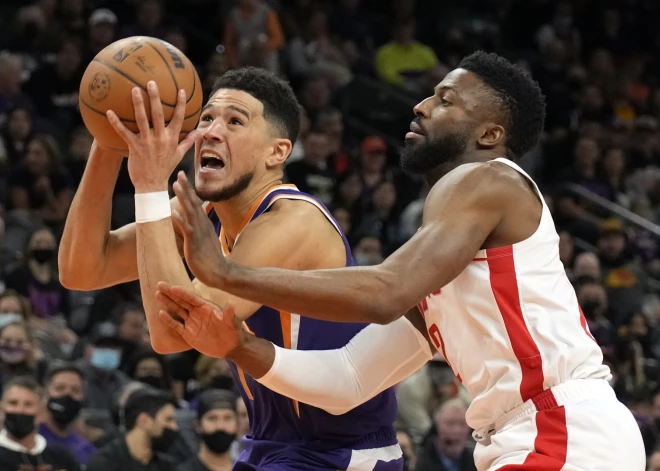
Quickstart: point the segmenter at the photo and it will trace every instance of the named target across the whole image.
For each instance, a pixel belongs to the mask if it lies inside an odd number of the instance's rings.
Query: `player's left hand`
[[[132,98],[136,122],[140,133],[134,133],[125,126],[113,111],[107,111],[107,118],[115,130],[127,144],[129,149],[128,172],[137,193],[164,191],[168,190],[168,182],[169,178],[186,153],[194,143],[196,131],[192,131],[179,143],[179,139],[184,119],[186,104],[186,96],[183,90],[178,91],[176,107],[169,123],[166,127],[162,105],[157,85],[154,81],[150,81],[147,85],[151,115],[151,127],[147,114],[142,92],[138,87],[132,89]]]
[[[168,311],[160,311],[159,315],[162,322],[177,332],[189,345],[203,354],[217,358],[224,358],[231,354],[241,344],[244,333],[239,320],[235,317],[234,308],[230,303],[224,309],[190,291],[178,286],[172,287],[165,283],[160,281],[156,295],[157,300],[165,306]]]
[[[217,287],[221,281],[221,274],[225,272],[228,263],[224,256],[214,228],[202,206],[202,202],[198,197],[187,179],[184,172],[179,172],[177,180],[172,186],[180,204],[180,211],[173,212],[173,220],[183,236],[184,240],[184,255],[189,268],[199,281],[210,287]]]

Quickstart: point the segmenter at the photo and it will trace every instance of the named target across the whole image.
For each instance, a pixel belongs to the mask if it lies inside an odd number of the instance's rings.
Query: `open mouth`
[[[419,124],[415,121],[412,121],[410,125],[410,132],[423,136],[424,136],[424,132]]]
[[[204,152],[206,153],[202,153],[200,162],[201,164],[201,168],[213,170],[219,170],[224,168],[225,164],[221,157],[213,153],[208,153]]]

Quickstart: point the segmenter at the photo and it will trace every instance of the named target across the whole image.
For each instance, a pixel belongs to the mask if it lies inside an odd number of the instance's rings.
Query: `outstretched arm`
[[[430,344],[427,338],[425,324],[417,308],[411,309],[405,317],[385,326],[372,324],[363,329],[344,348],[321,351],[304,351],[284,349],[244,331],[240,323],[234,316],[233,306],[229,305],[221,312],[220,308],[189,291],[172,287],[160,282],[157,297],[167,308],[170,314],[161,311],[161,319],[185,338],[188,334],[213,340],[215,350],[212,356],[228,358],[243,370],[269,389],[298,401],[323,409],[332,414],[343,414],[365,402],[384,390],[398,383],[415,372],[432,357]],[[193,326],[196,322],[205,325],[203,331],[195,333]],[[177,322],[170,315],[183,319],[184,323]]]
[[[188,260],[196,276],[207,284],[230,292],[235,295],[286,311],[324,320],[350,322],[390,323],[425,298],[429,294],[447,284],[462,272],[489,236],[501,222],[505,209],[511,202],[511,190],[503,187],[511,186],[511,179],[502,178],[502,168],[494,168],[494,164],[467,164],[454,170],[434,186],[426,202],[422,227],[410,240],[379,266],[297,272],[272,268],[256,269],[221,260],[221,254],[197,251],[197,260]],[[194,205],[180,198],[184,219],[197,220],[199,216],[187,214],[195,210]],[[182,230],[193,233],[191,240],[202,237],[208,232],[192,226],[186,228],[184,223]]]

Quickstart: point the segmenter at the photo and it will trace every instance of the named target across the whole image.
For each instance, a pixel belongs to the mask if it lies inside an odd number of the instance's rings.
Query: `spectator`
[[[164,17],[163,4],[161,0],[144,0],[134,3],[136,23],[121,29],[119,37],[144,36],[149,36],[161,39],[165,37],[166,31],[164,24]]]
[[[0,126],[6,120],[8,112],[16,108],[24,108],[33,111],[33,104],[31,99],[21,89],[24,68],[21,56],[1,52],[0,55]]]
[[[304,150],[305,154],[302,160],[292,163],[286,167],[286,173],[288,181],[296,186],[302,191],[313,195],[319,198],[325,205],[330,205],[336,180],[336,175],[333,169],[328,165],[328,140],[327,135],[319,131],[312,131],[309,132],[304,141]]]
[[[236,396],[231,392],[224,390],[207,390],[200,396],[197,408],[197,416],[196,431],[202,442],[197,456],[178,467],[176,471],[231,471],[234,461],[231,452],[231,448],[237,437],[238,427],[238,422],[236,406]]]
[[[109,410],[114,402],[114,398],[119,396],[120,391],[131,381],[126,375],[117,369],[120,365],[124,341],[111,333],[99,332],[87,348],[83,370],[85,378],[85,407],[92,409]]]
[[[40,116],[52,119],[59,131],[64,132],[64,137],[75,126],[80,124],[80,114],[78,108],[78,91],[84,70],[82,59],[83,53],[81,41],[71,36],[60,43],[57,53],[55,64],[45,64],[36,70],[24,88],[33,100]]]
[[[170,373],[164,358],[158,354],[149,349],[143,349],[135,352],[133,356],[129,359],[126,374],[133,380],[138,381],[155,389],[170,393],[173,393]]]
[[[33,216],[52,226],[63,224],[73,197],[73,183],[70,176],[61,166],[60,152],[57,144],[53,136],[44,135],[36,137],[29,142],[25,158],[12,174],[8,209],[30,211]]]
[[[465,416],[467,409],[464,402],[460,399],[450,399],[442,404],[437,410],[434,416],[436,431],[426,439],[416,465],[415,471],[449,471],[453,470],[466,471],[476,471],[473,456],[473,448],[467,444],[470,436],[470,428],[466,425]]]
[[[575,257],[573,272],[574,280],[587,279],[594,281],[598,281],[602,280],[602,276],[600,262],[596,254],[590,252],[584,252]]]
[[[606,316],[608,308],[607,299],[607,294],[604,288],[600,283],[593,281],[587,281],[577,287],[577,293],[578,301],[588,325],[590,333],[602,348],[611,348],[613,345],[613,330],[611,325]]]
[[[311,119],[315,121],[317,113],[326,108],[330,105],[332,91],[329,80],[325,77],[319,74],[313,74],[306,78],[302,85],[300,93],[300,100]]]
[[[13,289],[30,300],[35,317],[46,319],[62,315],[68,312],[69,304],[69,291],[61,286],[57,273],[57,244],[51,229],[43,228],[33,232],[28,241],[23,262],[8,274],[6,282],[8,288]]]
[[[28,108],[22,107],[16,107],[8,112],[6,121],[2,126],[2,147],[5,149],[1,151],[6,157],[3,161],[3,165],[16,165],[24,155],[26,151],[28,142],[33,138],[33,119]]]
[[[46,375],[45,383],[47,403],[44,420],[39,426],[39,434],[43,436],[48,444],[55,444],[67,448],[76,458],[83,465],[97,449],[90,442],[78,434],[75,429],[77,420],[81,409],[84,396],[84,377],[82,371],[74,365],[62,363],[51,368]]]
[[[174,419],[175,411],[175,405],[174,398],[164,393],[151,391],[147,389],[139,389],[130,394],[123,411],[123,420],[126,432],[120,437],[107,444],[94,455],[87,464],[86,471],[121,471],[133,469],[140,467],[154,471],[175,471],[175,462],[164,453],[174,443],[178,435],[178,428]]]
[[[65,168],[69,173],[75,185],[79,185],[91,150],[93,138],[87,129],[83,127],[78,127],[73,131],[70,144],[67,158],[65,162]]]
[[[363,218],[361,226],[357,230],[358,236],[368,233],[374,235],[378,235],[384,253],[387,255],[391,254],[395,249],[399,247],[401,240],[401,235],[399,213],[395,205],[397,200],[396,188],[392,182],[388,181],[382,181],[374,190],[371,206]]]
[[[76,471],[80,470],[80,465],[67,449],[47,442],[36,430],[36,417],[40,411],[43,392],[37,381],[30,377],[17,377],[6,385],[2,398],[2,410],[4,417],[4,427],[0,433],[0,469],[6,470],[33,469],[55,469],[59,471]]]
[[[604,283],[607,289],[611,307],[616,314],[610,320],[616,328],[625,322],[633,313],[641,308],[641,301],[646,281],[646,275],[642,267],[635,261],[629,259],[628,237],[623,228],[621,221],[612,219],[604,222],[601,228],[601,232],[598,242],[599,257],[604,274]]]
[[[569,278],[571,277],[570,268],[572,266],[573,262],[575,248],[573,238],[569,232],[565,231],[559,231],[559,254],[560,260],[569,274]]]
[[[362,214],[362,210],[364,187],[364,183],[359,172],[352,170],[348,170],[339,177],[335,190],[335,194],[332,202],[333,207],[343,207],[349,212],[352,226],[357,223]]]
[[[283,45],[284,39],[280,23],[276,13],[262,0],[240,0],[239,5],[230,11],[225,30],[225,45],[227,54],[232,67],[253,65],[265,68],[275,73],[279,71],[278,56],[277,52]]]
[[[86,62],[89,62],[97,53],[116,40],[116,31],[118,20],[116,15],[110,10],[106,8],[101,8],[93,11],[88,20]]]
[[[27,299],[19,295],[16,291],[9,289],[0,294],[0,329],[5,326],[11,323],[29,323],[31,318],[31,307]]]
[[[415,40],[415,22],[411,19],[405,19],[395,26],[394,35],[394,40],[379,48],[376,53],[375,66],[379,77],[389,84],[402,87],[410,91],[416,95],[425,92],[429,88],[421,86],[425,83],[426,75],[440,64],[432,49],[425,45]]]
[[[380,237],[372,235],[363,235],[357,242],[353,251],[353,256],[357,265],[360,266],[368,266],[380,264],[384,259],[383,250]]]
[[[4,326],[0,330],[0,380],[2,385],[5,385],[14,378],[18,377],[29,376],[41,382],[47,368],[47,363],[42,353],[34,343],[29,327],[24,322],[14,322]]]

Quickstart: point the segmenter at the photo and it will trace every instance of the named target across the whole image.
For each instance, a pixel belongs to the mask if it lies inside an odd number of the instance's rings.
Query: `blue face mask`
[[[115,369],[119,366],[120,362],[120,352],[114,349],[100,348],[93,349],[90,361],[93,366],[100,369],[105,370],[111,370]]]

